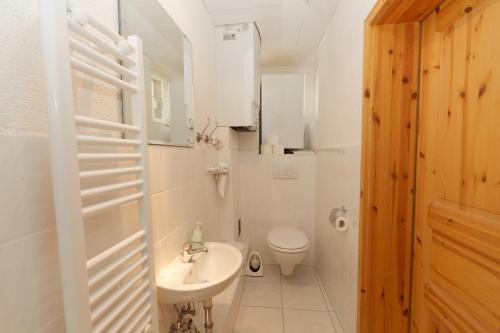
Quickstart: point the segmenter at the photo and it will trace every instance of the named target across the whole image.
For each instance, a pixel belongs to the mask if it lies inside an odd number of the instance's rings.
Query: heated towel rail
[[[64,305],[66,330],[71,333],[158,332],[158,313],[154,274],[152,241],[150,229],[150,202],[148,173],[142,43],[135,35],[126,39],[111,30],[87,13],[75,2],[63,0],[40,0],[42,50],[45,84],[48,107],[51,160]],[[73,70],[96,82],[100,81],[120,89],[130,101],[132,112],[132,124],[124,124],[91,116],[75,114],[73,87]],[[119,209],[123,204],[137,202],[139,224],[138,231],[88,260],[85,227],[86,219],[111,209]]]

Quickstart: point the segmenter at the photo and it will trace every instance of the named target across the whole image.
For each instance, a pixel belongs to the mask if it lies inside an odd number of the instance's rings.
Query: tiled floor
[[[313,267],[301,266],[296,269],[291,277],[282,277],[278,265],[264,265],[264,277],[257,278],[247,277],[235,326],[234,333],[309,333],[313,332],[324,333],[343,333],[327,296]]]

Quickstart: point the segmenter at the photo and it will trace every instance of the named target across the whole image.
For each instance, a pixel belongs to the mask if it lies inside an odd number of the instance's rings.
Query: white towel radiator
[[[48,105],[52,171],[64,305],[66,330],[71,333],[158,332],[158,314],[150,221],[150,195],[148,173],[142,43],[136,36],[125,39],[102,24],[71,1],[59,0],[40,0],[42,50],[46,93]],[[118,88],[129,98],[132,111],[132,124],[124,124],[75,114],[72,80],[72,69]],[[92,258],[87,258],[84,224],[86,217],[136,201],[139,214],[139,231]],[[132,134],[124,139],[123,132]],[[86,188],[82,183],[95,184]],[[104,180],[120,179],[110,183]],[[127,153],[119,152],[127,148]]]

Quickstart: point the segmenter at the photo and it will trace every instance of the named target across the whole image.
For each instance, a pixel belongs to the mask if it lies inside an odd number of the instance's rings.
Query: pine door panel
[[[429,209],[427,221],[431,229],[432,235],[430,246],[431,254],[428,280],[425,286],[425,299],[430,309],[433,314],[448,318],[449,325],[454,331],[463,332],[494,332],[498,324],[498,311],[500,290],[499,275],[500,225],[497,221],[482,217],[477,214],[465,212],[458,208],[454,208],[447,204],[432,204]]]
[[[500,332],[500,0],[468,1],[445,1],[441,9],[427,18],[422,25],[421,69],[416,196],[411,332]],[[463,12],[456,11],[465,6]]]

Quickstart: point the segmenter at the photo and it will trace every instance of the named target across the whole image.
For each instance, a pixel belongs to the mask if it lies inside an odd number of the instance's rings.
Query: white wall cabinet
[[[262,130],[264,142],[266,142],[268,137],[276,135],[279,137],[279,143],[286,148],[292,148],[299,149],[304,148],[304,128],[305,78],[304,74],[271,74],[267,75],[262,75]]]
[[[255,130],[259,127],[260,94],[260,71],[259,66],[260,38],[254,22],[216,27],[216,44],[217,102],[218,122],[220,126],[237,127]]]

